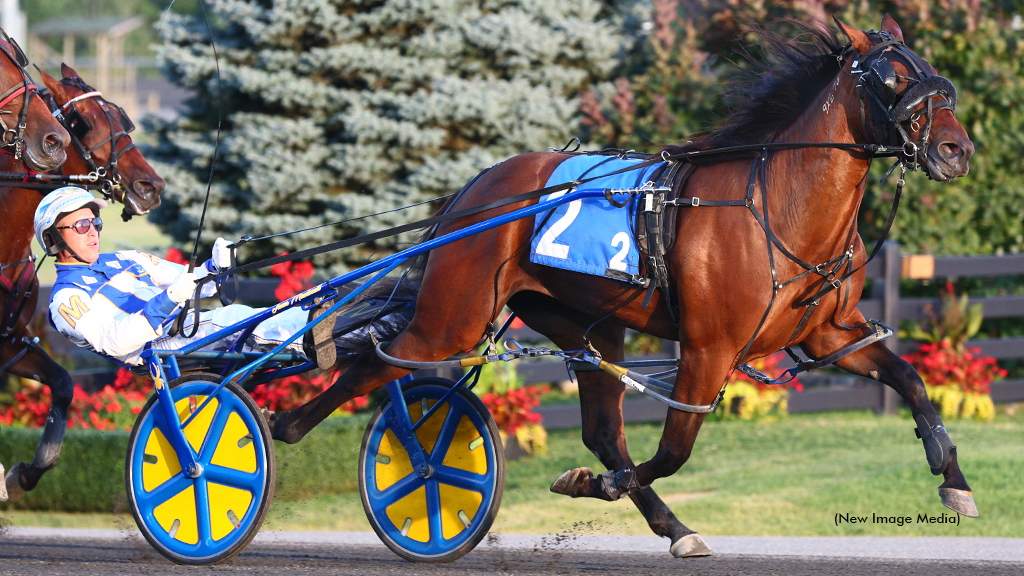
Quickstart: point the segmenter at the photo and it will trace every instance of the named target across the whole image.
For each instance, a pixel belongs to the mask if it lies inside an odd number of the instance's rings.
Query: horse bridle
[[[0,94],[0,107],[4,106],[19,96],[23,97],[22,105],[15,128],[9,127],[2,117],[5,111],[0,111],[0,127],[3,131],[0,137],[0,148],[14,148],[13,156],[17,160],[21,159],[26,146],[24,137],[27,126],[27,118],[32,97],[37,94],[36,86],[26,70],[29,61],[20,46],[4,31],[0,28],[0,38],[7,42],[7,46],[0,44],[4,56],[17,66],[22,76],[22,84],[17,84]],[[13,53],[7,47],[13,48]]]
[[[127,192],[118,169],[118,159],[137,146],[131,141],[123,148],[119,149],[122,139],[127,137],[136,127],[122,108],[104,99],[102,93],[85,84],[80,78],[62,78],[60,82],[85,92],[62,105],[58,105],[52,94],[47,90],[39,92],[52,111],[54,117],[67,129],[73,144],[79,152],[90,171],[88,178],[93,182],[101,182],[101,193],[106,197],[124,203]],[[75,106],[77,102],[96,99],[108,122],[110,135],[90,148],[83,143],[85,138],[94,128]],[[98,166],[91,153],[110,143],[110,153],[106,166]],[[120,130],[115,129],[114,118],[116,112]]]
[[[852,74],[857,77],[856,86],[860,102],[860,117],[865,136],[878,144],[903,146],[904,165],[911,170],[917,170],[921,153],[927,159],[933,117],[945,108],[955,113],[957,93],[953,84],[944,77],[928,72],[927,65],[900,40],[889,32],[869,31],[868,35],[880,40],[865,53],[857,56],[852,63]],[[898,75],[892,62],[900,62],[913,77]],[[907,127],[913,132],[921,132],[920,144],[911,139]],[[901,79],[907,81],[908,85],[900,94],[896,91]],[[922,130],[920,123],[922,116],[926,116],[926,122]],[[868,107],[870,107],[870,122],[868,118]]]

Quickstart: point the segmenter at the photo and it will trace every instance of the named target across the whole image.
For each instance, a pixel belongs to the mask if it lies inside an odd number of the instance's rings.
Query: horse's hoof
[[[712,556],[713,552],[703,539],[696,533],[692,533],[680,538],[671,545],[670,551],[674,557],[681,558],[686,558]]]
[[[973,498],[972,492],[953,488],[938,488],[942,504],[948,508],[958,513],[971,518],[977,518],[979,513]]]
[[[570,470],[564,473],[555,480],[550,487],[550,491],[556,493],[570,496],[574,498],[578,496],[578,489],[581,479],[588,480],[593,477],[593,472],[591,468],[582,467]]]
[[[4,480],[4,486],[3,491],[5,492],[3,500],[11,502],[17,501],[26,494],[26,490],[23,489],[20,482],[20,469],[25,463],[19,463],[6,473]]]

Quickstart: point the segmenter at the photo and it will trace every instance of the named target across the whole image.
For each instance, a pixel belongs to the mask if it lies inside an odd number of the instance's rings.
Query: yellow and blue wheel
[[[157,551],[172,561],[181,564],[206,565],[224,561],[241,551],[259,531],[271,502],[275,481],[275,457],[269,429],[253,399],[237,385],[229,384],[223,388],[183,431],[203,469],[198,479],[183,475],[177,454],[166,436],[175,424],[166,422],[155,394],[141,411],[130,436],[126,469],[126,481],[130,508],[141,532]],[[217,374],[187,374],[169,383],[180,422],[184,421],[213,393],[221,379]]]
[[[449,562],[466,555],[483,539],[496,517],[503,493],[505,470],[504,455],[497,428],[488,410],[471,391],[460,386],[415,433],[428,457],[431,472],[426,478],[414,471],[407,451],[389,425],[387,416],[393,405],[389,398],[380,404],[366,429],[360,451],[359,478],[361,496],[367,518],[380,539],[399,556],[416,562]],[[434,406],[455,383],[442,378],[421,378],[404,386],[404,396],[413,424]]]

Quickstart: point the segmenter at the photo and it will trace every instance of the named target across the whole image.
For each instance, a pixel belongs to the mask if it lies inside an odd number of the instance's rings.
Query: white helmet
[[[96,213],[107,206],[107,201],[97,198],[84,189],[73,186],[67,186],[56,190],[46,195],[37,207],[34,217],[34,231],[37,240],[47,254],[55,256],[64,249],[65,243],[56,225],[63,215],[91,205]]]

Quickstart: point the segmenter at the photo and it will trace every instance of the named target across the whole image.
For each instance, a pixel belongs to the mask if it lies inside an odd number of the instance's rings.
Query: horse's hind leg
[[[602,371],[577,372],[580,395],[583,442],[608,470],[616,471],[634,468],[634,464],[628,453],[624,431],[621,404],[624,393],[624,385]],[[595,319],[567,309],[552,298],[534,293],[520,293],[510,299],[509,305],[528,326],[552,339],[555,344],[564,349],[582,348],[584,331]],[[680,522],[652,488],[646,487],[628,493],[631,499],[643,515],[654,533],[671,539],[671,549],[679,550],[677,543],[687,542],[687,536],[695,533]],[[609,496],[602,490],[600,478],[595,478],[589,468],[577,468],[562,475],[552,486],[552,491],[574,497],[593,497],[608,500]],[[624,329],[600,323],[587,337],[607,360],[614,362],[623,358]],[[709,551],[691,555],[709,555]]]
[[[878,342],[864,348],[837,361],[836,365],[852,373],[877,380],[893,388],[909,405],[916,424],[918,437],[923,439],[927,460],[933,474],[943,474],[944,481],[939,488],[940,497],[943,504],[952,510],[969,517],[977,517],[978,513],[971,490],[958,466],[956,448],[944,428],[941,417],[935,410],[928,398],[923,381],[911,365]],[[819,327],[803,341],[802,347],[811,357],[820,358],[839,350],[850,343],[870,334],[870,329],[866,328],[858,331],[839,330],[829,323]],[[845,319],[848,325],[864,324],[864,318],[855,309],[849,318]]]
[[[10,501],[15,500],[34,488],[43,474],[57,465],[67,423],[68,409],[73,398],[74,386],[70,375],[38,346],[32,346],[22,358],[7,371],[18,376],[37,380],[49,386],[51,391],[51,404],[41,439],[31,463],[22,462],[10,469],[4,479]],[[18,353],[26,345],[20,343],[20,338],[18,343],[5,343],[2,350],[2,357],[8,358]]]

